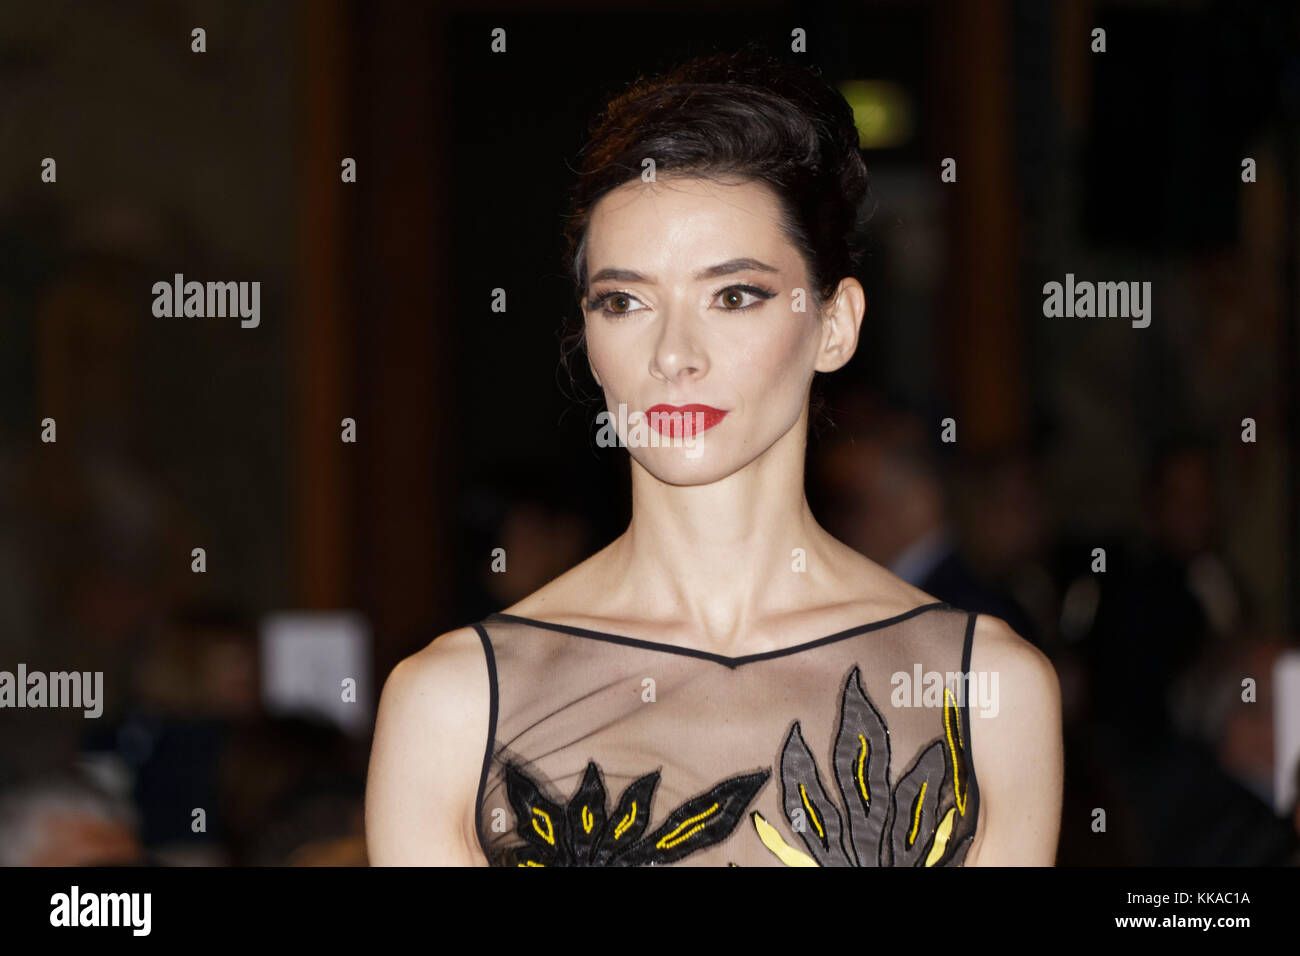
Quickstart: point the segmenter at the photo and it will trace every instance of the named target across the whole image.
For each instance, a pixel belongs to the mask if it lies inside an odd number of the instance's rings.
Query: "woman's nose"
[[[650,373],[668,382],[684,378],[696,378],[707,372],[707,360],[690,328],[691,320],[678,309],[674,313],[665,317],[651,358]]]

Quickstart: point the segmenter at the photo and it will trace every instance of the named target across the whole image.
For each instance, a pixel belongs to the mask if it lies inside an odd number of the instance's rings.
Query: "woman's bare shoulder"
[[[367,837],[372,861],[379,864],[438,864],[469,865],[480,861],[473,826],[474,801],[484,757],[489,725],[490,693],[486,657],[479,635],[471,626],[443,633],[420,650],[401,660],[390,672],[382,690],[372,746],[366,798]]]
[[[981,829],[967,859],[967,865],[1051,865],[1055,859],[1063,795],[1063,737],[1059,680],[1051,660],[1000,618],[980,613],[976,618],[970,666],[978,686],[988,687],[991,695],[972,711],[970,729],[975,779],[979,780]]]
[[[998,688],[998,701],[990,716],[1001,713],[1003,719],[976,722],[977,726],[994,728],[989,735],[996,746],[1008,745],[1012,753],[1028,738],[1060,719],[1060,688],[1055,666],[1044,652],[1020,635],[1001,618],[981,613],[976,616],[970,663],[971,672],[990,675],[988,686]]]
[[[428,707],[453,710],[478,698],[487,699],[486,662],[482,641],[475,627],[465,626],[441,634],[424,647],[398,662],[389,675],[384,687],[384,694],[425,701]]]
[[[1055,669],[1050,659],[1039,648],[1019,634],[1004,619],[980,612],[976,617],[972,651],[972,668],[990,669],[1009,672],[1040,687],[1053,683],[1056,679]]]
[[[473,657],[476,653],[481,654],[482,642],[476,627],[470,625],[453,629],[437,636],[422,648],[400,661],[398,666],[407,665],[409,670],[421,670],[436,666],[446,666],[450,663],[466,657]]]

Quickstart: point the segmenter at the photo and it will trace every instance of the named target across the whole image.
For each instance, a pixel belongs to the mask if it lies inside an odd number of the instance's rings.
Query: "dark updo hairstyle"
[[[754,180],[769,185],[779,199],[783,230],[800,252],[809,271],[814,301],[819,310],[842,278],[856,274],[862,258],[860,224],[869,183],[852,111],[845,99],[814,70],[750,49],[742,52],[715,54],[694,59],[653,78],[640,78],[611,102],[596,122],[581,155],[565,230],[568,263],[580,304],[586,292],[586,241],[592,212],[600,199],[618,186],[641,178],[643,159],[653,158],[656,173],[690,175],[730,182]],[[583,344],[582,316],[564,334],[564,361]]]

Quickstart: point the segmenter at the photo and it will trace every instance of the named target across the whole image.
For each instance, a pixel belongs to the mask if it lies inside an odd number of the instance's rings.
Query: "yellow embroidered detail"
[[[777,830],[769,824],[758,812],[754,811],[751,816],[761,841],[785,864],[789,866],[813,867],[820,866],[812,857],[792,847],[784,841]]]
[[[960,721],[956,721],[956,726],[959,744],[964,748],[964,742],[961,733]],[[954,695],[948,690],[948,696],[953,696],[952,705],[955,715],[959,706],[958,705]]]
[[[529,861],[522,862],[516,865],[522,867],[544,867],[545,864],[540,863],[529,860]]]
[[[533,827],[542,838],[548,843],[553,846],[555,845],[553,829],[553,825],[550,816],[544,811],[534,807],[532,811],[535,816],[532,822]],[[542,817],[546,824],[546,829],[545,831],[538,825],[537,816]]]
[[[953,828],[955,809],[950,808],[937,830],[933,844],[924,864],[927,868],[932,866],[942,857]]]
[[[928,782],[922,781],[921,788],[916,799],[914,813],[914,820],[911,831],[908,838],[908,847],[912,846],[916,839],[924,797]]]
[[[868,743],[863,734],[859,733],[858,735],[861,743],[861,747],[858,758],[857,767],[857,779],[859,786],[860,792],[865,802],[869,803],[870,795],[863,775],[865,760],[867,756],[869,747]]]
[[[953,763],[954,794],[958,810],[964,817],[966,802],[966,798],[961,791],[957,755],[957,750],[953,745],[953,722],[957,724],[957,738],[958,744],[964,751],[960,730],[960,719],[953,720],[957,716],[955,700],[950,689],[945,688],[945,703],[944,712],[945,730]],[[948,702],[953,697],[952,703]]]
[[[594,822],[594,818],[587,805],[583,805],[581,812],[581,818],[585,833],[590,835]]]
[[[636,802],[633,801],[629,812],[620,822],[616,827],[614,833],[615,840],[619,839],[626,830],[635,821],[637,810]]]
[[[809,801],[803,784],[799,784],[799,788],[801,797],[804,804],[820,837],[825,839],[825,833],[815,811]]]
[[[720,805],[715,802],[709,809],[686,820],[656,843],[656,847],[660,849],[668,849],[681,843],[688,839],[695,833],[704,828],[706,824],[700,823],[681,836],[677,837],[681,830],[711,815],[718,810]]]

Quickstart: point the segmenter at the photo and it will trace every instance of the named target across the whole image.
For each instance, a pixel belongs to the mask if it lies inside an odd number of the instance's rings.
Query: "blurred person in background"
[[[298,785],[283,795],[272,808],[252,839],[248,861],[249,865],[328,866],[368,866],[364,832],[364,786],[358,777],[327,777]]]
[[[1144,483],[1141,533],[1132,541],[1118,541],[1108,550],[1107,574],[1080,573],[1095,580],[1100,593],[1095,615],[1079,648],[1087,661],[1089,694],[1103,705],[1094,718],[1124,726],[1141,723],[1147,735],[1158,737],[1170,731],[1174,718],[1172,698],[1201,655],[1231,640],[1250,611],[1243,586],[1220,544],[1222,521],[1214,495],[1214,479],[1208,449],[1195,441],[1179,440],[1164,446],[1153,458]]]
[[[1041,540],[1041,514],[1036,489],[1023,462],[1010,458],[1004,468],[965,466],[961,474],[972,486],[955,497],[949,488],[962,489],[961,481],[946,483],[926,422],[916,413],[892,406],[861,387],[852,387],[830,402],[830,418],[834,427],[816,446],[812,471],[814,485],[809,495],[822,502],[828,529],[852,547],[885,566],[902,579],[955,606],[1000,617],[1033,644],[1041,644],[1040,629],[999,580],[1031,559]]]
[[[1211,646],[1177,686],[1171,703],[1180,730],[1210,745],[1223,769],[1270,807],[1274,805],[1274,665],[1286,646],[1270,634],[1243,628],[1232,642]],[[1253,682],[1252,693],[1248,696],[1244,683],[1248,678]]]
[[[93,783],[84,774],[68,772],[44,777],[0,791],[0,866],[15,867],[137,865],[147,861],[138,836],[137,813],[128,801]]]
[[[366,865],[363,808],[366,743],[349,738],[337,726],[310,717],[263,717],[240,725],[222,756],[217,777],[217,790],[233,864],[237,865]]]
[[[86,751],[117,762],[141,811],[141,840],[163,861],[176,864],[219,865],[230,861],[224,811],[218,799],[218,768],[235,729],[258,716],[258,652],[254,618],[234,605],[207,603],[187,606],[170,615],[151,635],[141,655],[133,661],[135,694],[122,718],[94,728],[85,738]]]
[[[108,202],[92,204],[69,221],[42,207],[50,222],[34,233],[41,239],[29,250],[31,285],[23,290],[32,318],[5,331],[31,349],[31,401],[22,418],[30,425],[0,444],[0,638],[6,654],[34,669],[95,671],[103,673],[105,723],[120,719],[128,702],[132,668],[150,627],[181,592],[196,585],[185,561],[168,557],[187,554],[196,535],[194,518],[147,464],[148,402],[139,382],[149,377],[143,358],[147,343],[137,313],[138,290],[152,270],[147,263],[165,243],[161,226],[136,204]],[[86,722],[61,712],[0,721],[0,779],[23,779],[72,766]]]
[[[499,547],[508,557],[508,573],[497,573],[492,563],[474,566],[475,576],[461,591],[462,617],[479,617],[499,607],[512,605],[580,560],[595,544],[592,523],[584,513],[579,491],[537,472],[537,468],[522,462],[493,469],[491,476],[474,482],[468,506],[461,518],[470,553],[491,554]]]
[[[1272,806],[1272,661],[1279,649],[1242,631],[1238,642],[1203,643],[1204,658],[1170,673],[1160,669],[1144,641],[1159,647],[1189,636],[1178,629],[1177,605],[1156,604],[1145,618],[1152,630],[1143,632],[1117,628],[1112,617],[1104,617],[1084,642],[1107,647],[1109,656],[1101,657],[1095,645],[1089,682],[1090,718],[1079,730],[1093,770],[1106,774],[1119,801],[1136,822],[1136,865],[1282,865],[1296,859],[1300,842],[1289,821],[1279,817]],[[1257,695],[1253,703],[1243,699],[1242,680],[1254,677]],[[1194,802],[1174,798],[1184,793],[1196,793]],[[1161,612],[1168,614],[1169,624],[1160,625]]]

